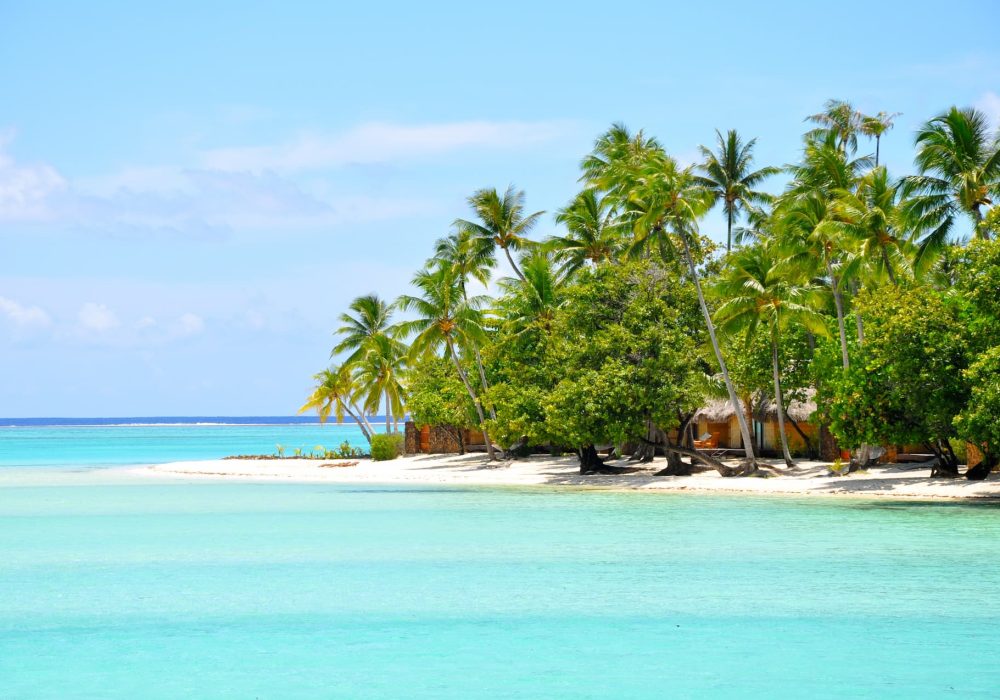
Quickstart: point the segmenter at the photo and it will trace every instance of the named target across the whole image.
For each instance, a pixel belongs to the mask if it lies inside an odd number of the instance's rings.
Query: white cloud
[[[14,135],[12,130],[0,131],[0,220],[17,221],[29,221],[45,219],[49,216],[48,198],[66,188],[67,184],[63,177],[52,167],[46,164],[20,164],[7,152]]]
[[[1000,94],[991,91],[985,93],[975,102],[975,108],[985,113],[994,129],[1000,128]]]
[[[204,328],[204,320],[198,315],[191,313],[184,313],[178,320],[178,328],[181,335],[192,335],[201,332]]]
[[[386,123],[367,123],[339,135],[317,134],[303,134],[291,141],[279,145],[224,148],[204,152],[202,164],[207,168],[224,171],[258,172],[268,170],[285,172],[342,166],[352,164],[374,164],[444,153],[470,147],[501,148],[519,148],[554,139],[567,131],[568,123],[559,121],[515,122],[468,121],[441,124],[405,125]]]
[[[37,306],[25,306],[13,300],[4,297],[0,297],[0,316],[5,317],[16,326],[21,327],[46,327],[50,325],[51,321],[50,317],[44,310]]]
[[[77,318],[80,324],[85,330],[98,332],[99,333],[108,331],[117,327],[119,323],[118,319],[115,313],[105,305],[92,302],[87,302],[80,309],[77,315]]]

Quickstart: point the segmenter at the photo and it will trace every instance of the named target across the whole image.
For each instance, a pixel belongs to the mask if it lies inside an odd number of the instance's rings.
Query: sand
[[[768,478],[722,478],[714,471],[683,477],[656,477],[653,473],[664,466],[663,459],[657,459],[650,468],[633,473],[613,476],[580,476],[576,457],[539,457],[489,464],[483,455],[416,455],[383,462],[361,459],[353,466],[342,466],[343,460],[272,459],[264,460],[215,460],[178,462],[134,469],[135,473],[151,477],[198,479],[278,480],[309,482],[475,486],[526,486],[588,488],[658,492],[695,492],[763,495],[883,497],[911,499],[1000,499],[1000,475],[993,474],[988,481],[972,482],[963,479],[929,479],[929,468],[903,464],[882,466],[843,477],[829,477],[825,463],[798,461],[794,473]]]

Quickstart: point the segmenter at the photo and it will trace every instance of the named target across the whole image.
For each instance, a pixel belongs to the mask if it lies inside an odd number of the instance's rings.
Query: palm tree
[[[891,259],[903,257],[902,249],[906,242],[903,238],[905,223],[900,197],[900,188],[897,183],[891,182],[884,166],[878,166],[861,179],[856,190],[836,190],[832,208],[836,219],[843,224],[843,230],[860,244],[860,253],[872,266],[876,272],[884,272],[894,286],[899,283]]]
[[[734,219],[743,211],[750,210],[756,205],[770,202],[770,196],[754,189],[764,179],[780,171],[777,167],[767,167],[752,171],[753,153],[756,138],[744,143],[735,130],[729,130],[725,137],[716,129],[717,149],[714,153],[704,146],[699,147],[704,161],[698,168],[704,175],[697,180],[713,193],[716,201],[721,201],[727,218],[727,253],[732,249],[732,235]]]
[[[595,155],[594,163],[599,161],[604,164],[591,170],[597,179],[591,185],[616,193],[625,216],[634,224],[635,238],[631,248],[632,254],[644,254],[651,250],[658,252],[664,260],[684,259],[695,288],[714,352],[731,402],[739,422],[746,459],[739,472],[747,474],[756,470],[752,439],[717,339],[714,324],[706,303],[691,248],[697,241],[697,221],[711,206],[712,194],[697,181],[690,167],[684,170],[651,139],[635,147],[641,133],[634,139],[624,139],[628,132],[623,126],[615,125],[607,135],[598,140],[598,145],[623,142],[629,145],[619,151],[628,162],[617,164],[613,155],[606,158]]]
[[[404,350],[402,344],[392,336],[392,308],[374,293],[356,298],[349,306],[349,310],[355,314],[343,313],[339,318],[343,325],[334,333],[341,338],[331,352],[331,356],[344,352],[351,351],[344,364],[348,366],[357,365],[373,347],[373,342],[381,338],[386,338],[386,343],[393,346],[391,356],[402,358]],[[393,412],[386,395],[385,417],[386,433],[390,432]],[[374,414],[379,409],[375,403]],[[366,407],[371,404],[366,401]]]
[[[715,314],[720,330],[727,333],[744,332],[748,343],[761,325],[768,330],[771,347],[774,394],[782,452],[787,467],[794,467],[788,446],[781,386],[781,370],[779,362],[781,333],[791,325],[799,325],[816,334],[826,335],[826,327],[823,317],[817,310],[820,304],[817,287],[801,281],[796,270],[778,255],[773,247],[758,245],[744,249],[728,260],[729,264],[714,288],[724,301]]]
[[[837,149],[846,154],[853,154],[857,149],[857,136],[862,127],[863,115],[853,108],[852,104],[841,100],[831,99],[826,102],[823,111],[809,116],[805,119],[821,126],[807,133],[806,138],[811,141],[824,141],[830,138]]]
[[[895,118],[901,114],[897,112],[891,113],[880,111],[878,114],[871,116],[862,115],[859,130],[864,135],[874,138],[876,142],[875,163],[875,167],[879,166],[880,143],[881,136],[887,131],[893,127]]]
[[[972,218],[977,238],[990,239],[990,232],[983,224],[985,207],[989,207],[1000,194],[1000,134],[990,137],[987,117],[978,110],[953,108],[930,120],[918,131],[915,142],[917,147],[915,161],[920,174],[906,178],[904,187],[905,195],[915,195],[908,205],[908,211],[918,230],[927,232],[922,241],[919,256],[927,251],[939,249],[944,243],[957,215],[962,212]]]
[[[545,212],[541,211],[526,215],[524,213],[525,191],[518,191],[511,184],[501,197],[495,189],[480,189],[467,200],[480,221],[474,222],[462,219],[455,220],[455,224],[459,229],[468,231],[472,236],[502,249],[515,273],[523,279],[522,273],[511,255],[511,250],[517,250],[532,243],[526,236]]]
[[[387,419],[387,433],[389,415],[394,418],[392,432],[398,432],[398,419],[404,412],[404,391],[400,376],[405,370],[405,348],[401,343],[387,335],[381,334],[370,338],[366,345],[365,353],[357,362],[357,377],[364,392],[364,406],[367,411],[377,413],[380,403],[384,401]]]
[[[517,334],[523,333],[530,328],[537,327],[547,332],[556,312],[563,302],[562,286],[566,278],[565,272],[555,268],[551,256],[545,251],[539,250],[531,253],[522,260],[525,279],[507,278],[502,279],[499,284],[504,293],[504,305],[505,315],[518,329]]]
[[[331,414],[335,415],[337,424],[342,424],[345,414],[355,420],[369,444],[374,430],[361,410],[356,405],[361,393],[359,385],[350,367],[342,363],[314,375],[317,385],[305,404],[298,410],[299,414],[311,410],[316,410],[321,423],[325,423]]]
[[[552,250],[557,260],[563,262],[562,269],[566,275],[571,275],[588,264],[595,266],[605,261],[612,260],[620,253],[622,246],[622,227],[610,206],[610,197],[602,197],[595,189],[586,189],[578,194],[568,206],[558,211],[556,221],[566,227],[568,235],[560,237],[551,237],[545,241],[545,247]]]
[[[397,307],[404,311],[415,313],[417,317],[411,320],[400,322],[397,327],[403,336],[414,335],[411,345],[411,354],[434,353],[443,348],[446,355],[452,359],[459,376],[475,406],[486,444],[489,460],[496,458],[486,427],[486,420],[482,401],[473,387],[459,359],[459,352],[473,344],[479,345],[485,338],[481,309],[487,300],[483,297],[469,297],[463,294],[458,277],[449,265],[437,264],[426,267],[414,276],[413,285],[421,292],[420,296],[404,295],[397,300]]]
[[[450,268],[457,277],[463,300],[468,303],[467,282],[473,279],[485,286],[489,283],[491,273],[496,264],[493,242],[472,235],[469,229],[461,228],[444,238],[438,240],[435,245],[435,257],[442,264]],[[478,343],[472,342],[472,349],[483,392],[488,392],[489,388]],[[495,407],[490,403],[489,408],[491,419],[496,419]]]

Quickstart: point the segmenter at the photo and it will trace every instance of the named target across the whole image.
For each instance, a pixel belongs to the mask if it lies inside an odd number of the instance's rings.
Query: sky
[[[912,172],[912,137],[919,124],[952,106],[976,106],[1000,120],[1000,3],[993,1],[878,3],[769,3],[450,3],[24,2],[0,0],[0,416],[290,415],[304,402],[314,373],[327,366],[338,316],[355,296],[373,292],[395,299],[455,218],[468,216],[466,198],[478,188],[514,185],[526,191],[528,211],[546,210],[537,237],[557,232],[551,214],[578,192],[579,162],[602,131],[617,120],[654,135],[683,163],[695,162],[700,144],[712,145],[715,128],[757,139],[757,163],[781,165],[796,160],[806,118],[831,98],[848,99],[864,112],[902,112],[883,142],[882,158],[894,175]],[[707,217],[702,232],[721,241],[721,215]]]

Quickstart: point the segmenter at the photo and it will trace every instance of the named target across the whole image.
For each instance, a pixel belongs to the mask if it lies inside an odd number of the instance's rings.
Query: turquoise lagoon
[[[90,468],[77,460],[61,467],[0,467],[0,698],[343,697],[347,698],[982,697],[1000,694],[1000,665],[994,658],[1000,639],[1000,510],[990,505],[827,499],[721,497],[544,489],[426,488],[174,480],[136,475],[120,468]],[[157,460],[138,451],[130,457],[137,464]]]

